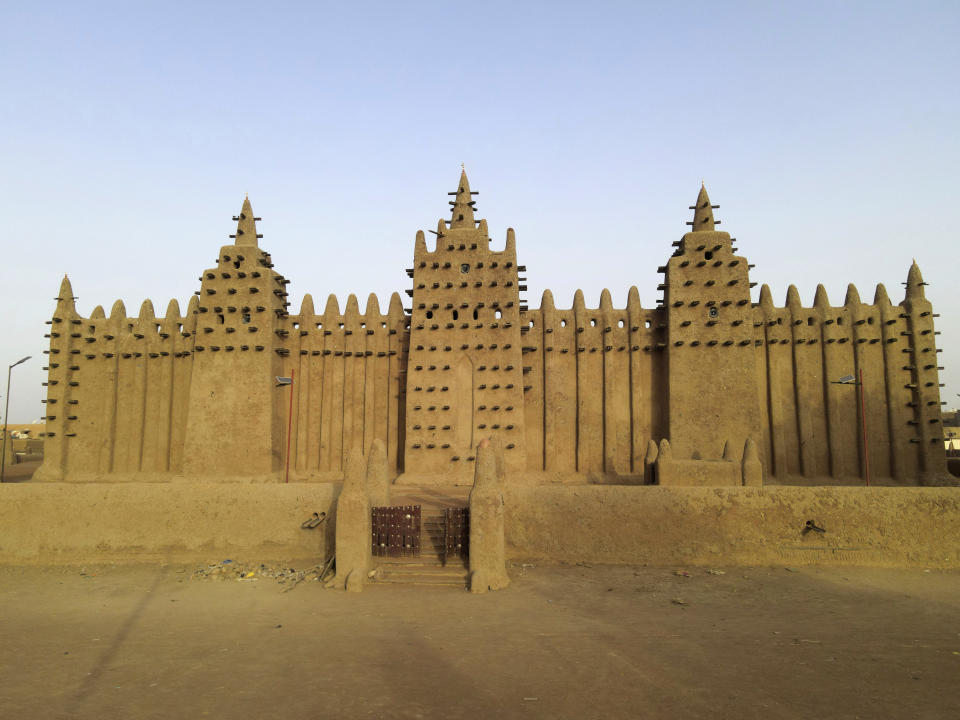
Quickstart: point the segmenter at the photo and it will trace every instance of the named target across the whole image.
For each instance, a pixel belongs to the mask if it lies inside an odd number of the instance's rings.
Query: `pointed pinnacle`
[[[605,288],[601,291],[600,302],[600,310],[609,312],[613,310],[612,302],[612,297],[609,289]]]
[[[695,210],[693,222],[690,223],[692,231],[711,231],[715,230],[715,222],[713,214],[713,207],[710,202],[705,186],[702,184],[695,206],[690,207]]]
[[[672,459],[673,454],[671,446],[667,438],[663,438],[660,442],[659,447],[658,458],[666,460]]]
[[[61,283],[57,299],[58,301],[66,304],[72,307],[74,304],[75,297],[72,290],[72,286],[67,275],[65,274]]]
[[[884,305],[890,306],[891,304],[886,288],[881,282],[876,287],[873,305],[877,306]]]
[[[300,312],[300,322],[302,327],[309,323],[314,323],[315,309],[313,299],[311,293],[307,293],[302,297]]]
[[[861,301],[859,293],[856,287],[852,282],[848,286],[844,302],[844,305],[857,305],[861,304]]]
[[[458,187],[453,203],[452,214],[450,224],[450,228],[467,227],[472,229],[476,227],[472,197],[468,179],[464,169],[462,169]]]
[[[553,311],[555,308],[555,304],[553,295],[551,289],[544,289],[542,296],[541,305],[541,309],[544,310]]]
[[[378,296],[374,293],[369,293],[364,314],[369,322],[374,322],[381,314]]]
[[[802,304],[799,293],[795,285],[791,284],[788,288],[786,296],[786,306],[792,310],[797,310],[802,308]]]
[[[656,442],[651,438],[648,442],[647,450],[645,456],[645,464],[651,464],[655,463],[659,454],[659,450]]]
[[[828,295],[826,289],[823,284],[818,284],[815,294],[814,305],[815,307],[826,308],[830,306]]]
[[[150,299],[146,299],[142,302],[139,314],[137,319],[151,321],[156,319],[154,307],[152,302]]]
[[[911,299],[925,299],[925,294],[923,277],[915,259],[914,259],[908,273],[906,288],[906,298]]]
[[[176,298],[169,300],[165,316],[164,316],[166,320],[175,321],[179,320],[181,316],[179,303]]]
[[[235,242],[236,246],[258,247],[256,223],[249,198],[246,194],[238,220]]]
[[[759,304],[766,309],[773,309],[773,303],[772,294],[768,284],[762,284],[759,296]]]
[[[337,296],[332,293],[328,295],[324,311],[324,319],[325,328],[332,321],[336,319],[340,315],[340,311]]]

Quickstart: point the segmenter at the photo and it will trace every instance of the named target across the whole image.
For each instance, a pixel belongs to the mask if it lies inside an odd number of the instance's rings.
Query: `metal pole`
[[[287,440],[286,460],[285,483],[289,483],[289,465],[291,438],[292,418],[294,382],[295,370],[291,369],[291,381],[290,385],[291,389],[290,393]]]
[[[12,368],[30,359],[33,356],[26,356],[8,367],[7,390],[6,394],[4,420],[2,450],[3,459],[0,459],[0,483],[4,482],[7,437],[8,419],[9,406],[10,384],[11,374]]]
[[[9,404],[10,384],[11,373],[13,365],[8,367],[8,375],[6,389],[4,420],[2,450],[2,459],[0,459],[0,483],[4,483],[6,451]]]
[[[861,422],[863,435],[864,457],[866,484],[868,487],[870,484],[869,454],[868,449],[868,439],[866,421],[863,376],[862,367],[859,371],[859,378],[861,409]]]

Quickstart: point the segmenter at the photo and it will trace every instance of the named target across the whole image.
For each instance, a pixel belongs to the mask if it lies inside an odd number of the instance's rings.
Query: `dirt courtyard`
[[[422,586],[375,586],[358,595],[323,589],[318,582],[303,582],[287,592],[275,579],[191,577],[203,565],[46,567],[0,567],[0,718],[479,718],[960,718],[960,571],[788,568],[723,568],[714,574],[699,568],[585,567],[511,567],[512,586],[503,592],[477,596],[457,589]]]

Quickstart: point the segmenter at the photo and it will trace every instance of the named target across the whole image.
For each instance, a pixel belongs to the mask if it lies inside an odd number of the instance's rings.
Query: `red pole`
[[[290,396],[288,422],[286,460],[285,483],[289,483],[289,463],[291,438],[292,418],[294,383],[294,377],[295,371],[291,368],[291,381],[290,385],[291,389]]]
[[[862,367],[859,371],[860,396],[861,402],[861,420],[863,437],[865,473],[866,479],[866,485],[870,486],[870,479],[869,458],[867,432],[865,409],[863,375]]]

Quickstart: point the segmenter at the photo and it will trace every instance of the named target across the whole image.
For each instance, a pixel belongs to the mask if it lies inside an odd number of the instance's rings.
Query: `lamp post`
[[[276,376],[276,387],[281,387],[290,386],[290,395],[288,417],[287,442],[285,468],[285,483],[289,483],[289,465],[291,438],[293,401],[294,399],[293,391],[295,369],[291,369],[289,377]]]
[[[856,381],[856,377],[852,375],[845,376],[836,381],[830,381],[834,384],[852,385],[859,386],[861,422],[862,430],[863,452],[866,485],[870,486],[870,475],[868,445],[863,382],[863,373],[862,368],[859,371],[859,382]]]
[[[2,458],[0,458],[0,483],[4,482],[6,451],[6,446],[8,439],[8,434],[7,430],[8,426],[9,399],[10,391],[10,381],[12,368],[30,359],[32,356],[27,356],[7,367],[8,369],[8,374],[6,390],[4,421],[2,447]]]

